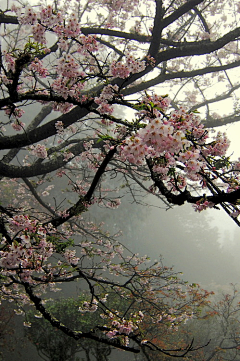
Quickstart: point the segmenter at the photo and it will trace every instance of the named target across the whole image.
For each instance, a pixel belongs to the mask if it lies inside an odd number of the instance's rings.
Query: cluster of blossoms
[[[153,323],[160,323],[158,324],[164,323],[164,325],[167,325],[169,329],[174,329],[176,332],[178,329],[178,325],[182,323],[185,324],[187,321],[192,319],[193,317],[193,312],[181,312],[179,316],[179,314],[178,310],[174,310],[173,308],[168,310],[168,313],[163,312],[162,314],[158,315],[155,318],[155,320],[153,320]],[[176,312],[176,315],[173,313]]]
[[[106,333],[106,337],[107,336],[110,338],[115,338],[116,336],[123,335],[128,335],[134,331],[138,328],[132,321],[127,321],[123,319],[122,322],[116,321],[112,321],[112,327],[114,327],[114,329]],[[126,342],[125,343],[126,345]]]
[[[111,114],[113,111],[113,107],[108,103],[114,100],[112,99],[118,95],[118,87],[117,85],[111,86],[113,85],[108,85],[103,88],[103,89],[100,96],[95,98],[94,100],[97,105],[98,103],[99,107],[97,109],[100,114]]]
[[[99,45],[96,39],[96,36],[88,35],[89,36],[82,35],[78,37],[79,45],[80,45],[77,49],[77,51],[78,53],[86,56],[88,53],[92,53],[98,51],[99,49]]]
[[[52,6],[48,5],[47,8],[41,8],[40,11],[35,11],[33,7],[28,6],[25,10],[25,14],[19,16],[19,22],[24,25],[32,25],[32,33],[35,41],[44,44],[46,43],[46,35],[45,37],[46,28],[58,26],[63,20],[62,16],[60,12],[56,13],[53,12]],[[14,10],[18,12],[17,8],[12,10]],[[37,21],[40,20],[40,23]]]
[[[16,120],[18,121],[16,121],[11,124],[12,128],[16,131],[20,131],[24,128],[25,124],[26,123]],[[19,113],[18,111],[18,115],[19,117]]]
[[[153,97],[148,96],[142,103],[136,106],[139,111],[138,115],[141,120],[139,129],[127,137],[118,148],[123,161],[127,160],[132,163],[138,165],[144,165],[147,157],[153,159],[153,170],[162,180],[167,182],[170,189],[174,191],[182,188],[186,185],[188,180],[193,181],[198,181],[203,179],[204,173],[209,170],[208,157],[224,157],[229,146],[229,142],[226,136],[219,133],[211,140],[207,143],[209,138],[208,133],[201,122],[200,117],[193,113],[189,113],[183,108],[171,112],[168,117],[165,112],[169,104],[169,99],[166,97],[161,100],[155,96]]]
[[[65,102],[67,103],[61,103],[55,102],[53,103],[52,104],[52,109],[55,111],[59,111],[64,114],[69,112],[73,107],[73,104],[71,103]]]
[[[55,123],[55,127],[56,129],[58,134],[62,134],[64,131],[64,126],[62,121],[58,121]]]
[[[110,338],[111,339],[120,338],[121,342],[123,342],[125,346],[129,344],[129,338],[128,336],[134,332],[139,329],[139,325],[143,322],[144,315],[142,311],[139,311],[131,315],[127,321],[125,318],[116,317],[117,312],[116,311],[115,315],[111,312],[107,312],[107,315],[101,314],[102,318],[108,318],[110,322],[110,326],[111,330],[106,332],[106,336]]]
[[[64,35],[67,37],[77,37],[80,33],[80,28],[79,23],[77,17],[73,14],[72,14],[64,28]]]
[[[95,312],[98,308],[98,301],[95,299],[94,298],[91,302],[85,301],[84,302],[82,306],[83,307],[79,307],[79,311],[82,313],[89,312]]]
[[[82,59],[86,57],[89,61],[94,59],[91,54],[99,50],[99,45],[95,36],[90,35],[86,36],[81,34],[79,22],[76,16],[73,14],[69,16],[67,21],[64,20],[60,12],[55,12],[50,4],[46,7],[38,7],[34,8],[29,6],[25,8],[25,13],[22,15],[20,9],[14,6],[12,10],[18,15],[18,19],[21,24],[27,26],[26,30],[33,36],[34,41],[42,47],[47,42],[45,34],[49,31],[53,32],[58,38],[58,44],[62,51],[63,57],[58,60],[56,65],[53,61],[51,73],[45,66],[42,61],[35,56],[33,60],[33,55],[37,55],[37,51],[32,51],[36,43],[26,44],[25,51],[26,55],[29,53],[31,60],[27,68],[24,69],[24,74],[28,73],[28,85],[32,72],[37,73],[42,77],[50,76],[51,89],[56,93],[64,98],[72,97],[81,102],[81,93],[84,86],[84,79],[86,75],[80,65]],[[4,59],[8,69],[14,72],[15,66],[16,54],[13,57],[11,53],[4,52]],[[70,43],[72,47],[73,38],[75,39],[74,43],[75,49],[75,56],[70,55],[68,51]],[[37,90],[38,94],[50,94],[45,88],[41,91]],[[4,84],[8,84],[11,79],[3,78]],[[51,75],[56,72],[58,75],[53,81]],[[44,53],[51,51],[48,49],[44,49]],[[62,110],[60,104],[56,110]],[[65,106],[63,112],[66,112]]]
[[[0,252],[0,264],[2,274],[6,276],[15,275],[19,277],[21,281],[32,283],[34,282],[31,276],[37,272],[44,272],[43,270],[44,266],[51,256],[52,256],[54,248],[51,242],[48,242],[46,236],[46,230],[41,225],[37,224],[37,220],[31,220],[27,215],[14,216],[10,221],[10,225],[9,226],[12,232],[18,232],[18,236],[10,245],[4,237],[1,243],[2,249]]]
[[[239,170],[240,170],[240,158],[238,158],[238,160],[234,162],[233,161],[233,166],[236,171]]]
[[[10,79],[4,74],[0,74],[0,86],[4,85],[8,85],[12,83],[12,79]]]
[[[7,68],[8,72],[10,69],[13,73],[15,69],[15,60],[13,56],[9,53],[5,51],[3,51],[3,58],[6,64],[7,64]]]
[[[31,153],[32,154],[38,157],[38,158],[42,158],[43,159],[47,158],[48,154],[47,155],[47,150],[45,146],[46,145],[38,144],[35,146],[31,145],[30,147]]]
[[[74,157],[74,154],[70,151],[68,150],[64,152],[64,161],[67,162]]]
[[[126,2],[125,0],[104,0],[101,2],[105,5],[109,6],[110,11],[113,12],[111,11],[120,12],[118,11],[130,12],[139,4],[139,0],[134,0],[130,2]]]
[[[81,32],[79,22],[75,14],[70,15],[67,21],[64,20],[62,14],[54,11],[51,5],[46,6],[48,7],[42,7],[35,9],[31,6],[26,7],[24,15],[19,14],[19,9],[16,8],[12,10],[17,13],[19,21],[22,25],[31,25],[32,34],[35,41],[42,44],[46,44],[46,31],[51,30],[58,36],[63,47],[65,47],[65,38],[77,38],[79,46],[78,51],[82,53],[90,52],[98,50],[95,36],[90,35],[85,37]]]
[[[208,208],[212,208],[214,205],[215,204],[206,200],[201,201],[197,202],[194,206],[196,212],[201,212],[201,211],[206,209]]]
[[[63,57],[58,60],[58,64],[57,68],[58,76],[52,84],[52,89],[59,95],[66,99],[69,97],[72,97],[78,99],[81,93],[81,91],[84,87],[84,83],[78,80],[85,78],[85,73],[81,71],[79,65],[72,56],[68,54],[66,57]]]
[[[76,251],[74,250],[66,249],[65,254],[64,252],[64,257],[68,264],[73,265],[71,266],[76,266],[78,263],[79,259],[80,258],[76,257]]]
[[[7,251],[0,251],[1,260],[0,261],[0,266],[4,269],[1,274],[7,275],[16,273],[19,274],[21,279],[26,281],[27,279],[32,282],[31,276],[32,272],[40,271],[42,269],[42,265],[50,258],[53,252],[53,248],[52,244],[46,241],[46,239],[42,238],[37,245],[32,245],[30,237],[26,235],[23,235],[19,237],[20,243],[15,242],[11,245],[7,247]],[[3,241],[2,244],[6,245],[6,241]],[[39,237],[41,237],[41,233],[38,233]]]
[[[67,54],[66,57],[63,57],[58,60],[57,73],[63,77],[65,77],[69,79],[73,78],[75,79],[79,76],[80,72],[79,69],[79,65],[75,60],[70,54]]]
[[[126,63],[123,63],[119,61],[117,62],[112,62],[111,66],[110,67],[110,74],[115,77],[118,77],[123,79],[127,78],[130,74],[138,73],[144,70],[146,66],[145,61],[137,60],[132,56],[130,54],[126,59]]]
[[[106,207],[109,208],[115,209],[113,208],[118,208],[121,203],[121,200],[119,199],[116,199],[112,200],[106,203]]]
[[[13,232],[17,232],[21,231],[25,229],[32,231],[36,228],[37,221],[36,220],[32,220],[26,215],[21,215],[21,214],[15,216],[9,220],[10,227]]]
[[[75,104],[76,101],[81,103],[90,100],[83,92],[87,87],[88,82],[95,76],[101,75],[99,79],[102,79],[102,74],[108,78],[119,77],[124,79],[132,74],[140,72],[144,70],[146,66],[146,62],[134,58],[132,54],[127,55],[125,61],[112,62],[110,68],[106,73],[104,67],[101,68],[102,60],[96,60],[94,53],[101,50],[101,45],[94,35],[84,35],[81,31],[79,21],[74,13],[70,13],[65,20],[60,12],[56,12],[52,6],[50,5],[45,7],[41,6],[35,7],[27,6],[24,13],[21,13],[22,9],[15,6],[11,9],[18,15],[18,21],[33,38],[36,43],[30,41],[25,45],[23,53],[16,52],[15,50],[3,53],[6,68],[14,73],[16,66],[16,60],[22,55],[28,57],[20,75],[18,91],[22,93],[26,87],[27,90],[31,81],[37,95],[51,96],[56,95],[62,97],[63,102],[51,102],[53,109],[64,113],[68,112]],[[57,43],[62,55],[61,59],[53,60],[47,70],[45,60],[38,59],[39,52],[46,54],[51,50],[46,48],[48,32],[54,33],[57,37]],[[112,92],[109,86],[103,88],[102,93],[95,98],[95,102],[99,105],[98,110],[99,114],[111,114],[113,109],[110,103],[116,92],[115,86],[112,86]],[[6,86],[13,80],[5,75],[1,77],[2,83]],[[7,107],[7,111],[17,118],[21,116],[16,110],[13,111]],[[38,77],[43,78],[47,78],[48,87],[39,81]],[[121,11],[130,7],[125,3],[120,6]],[[14,122],[14,129],[21,130],[18,125]],[[119,8],[119,1],[116,1],[116,8]],[[84,64],[89,63],[88,69]],[[75,100],[72,105],[71,98]],[[69,103],[64,102],[69,99]],[[68,51],[71,47],[71,53]]]
[[[26,124],[20,121],[19,122],[19,118],[21,118],[24,113],[25,113],[23,109],[12,106],[14,107],[4,107],[4,110],[5,114],[9,116],[9,118],[15,119],[13,120],[15,121],[11,124],[14,130],[19,131],[21,131],[25,125]]]
[[[49,74],[48,70],[44,67],[42,61],[37,58],[35,58],[34,61],[33,60],[29,66],[29,69],[33,71],[33,72],[37,72],[40,76],[44,78],[48,75],[49,75]]]
[[[48,185],[42,193],[43,196],[48,196],[49,195],[49,191],[51,191],[54,187],[54,185],[49,185],[49,187]]]

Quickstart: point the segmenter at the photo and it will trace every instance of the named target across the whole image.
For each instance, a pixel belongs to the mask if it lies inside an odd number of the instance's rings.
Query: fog
[[[153,195],[144,196],[144,191],[138,191],[138,197],[134,201],[127,187],[121,189],[121,204],[118,209],[110,209],[97,206],[93,206],[83,215],[86,221],[90,220],[97,223],[104,222],[104,229],[108,230],[111,234],[122,233],[118,240],[132,251],[140,255],[148,255],[153,261],[161,259],[164,266],[174,267],[175,272],[181,272],[180,278],[191,283],[198,283],[204,288],[210,291],[220,292],[228,290],[230,283],[240,285],[240,269],[239,256],[240,252],[239,229],[232,219],[222,211],[214,209],[197,213],[191,205],[177,206],[167,209],[166,205],[158,198]],[[22,325],[23,320],[21,316],[14,318],[14,334],[9,335],[9,345],[15,345],[10,350],[5,346],[4,356],[6,361],[13,359],[17,361],[39,361],[44,359],[36,354],[36,349],[25,336],[26,329]],[[58,178],[56,185],[49,197],[44,200],[51,202],[54,196],[57,203],[61,203],[64,196],[65,202],[76,200],[76,194],[66,193],[60,194],[58,189],[66,189],[66,184],[63,179]],[[56,298],[76,296],[79,292],[78,284],[74,283],[63,287],[63,292],[49,296]],[[122,360],[122,353],[118,351],[113,351],[109,360]],[[238,144],[233,142],[231,150],[237,158]],[[117,185],[116,180],[111,180],[112,184]],[[35,106],[34,113],[40,109]],[[23,118],[27,122],[27,113]],[[77,357],[83,357],[80,351]],[[129,355],[128,360],[135,359]]]
[[[199,283],[204,289],[217,292],[228,291],[230,283],[240,285],[240,268],[239,257],[240,251],[239,234],[240,230],[231,218],[221,210],[213,209],[199,213],[190,205],[167,207],[160,199],[153,195],[144,196],[144,191],[138,191],[138,197],[134,201],[127,187],[121,189],[121,204],[118,209],[110,209],[97,206],[93,206],[83,215],[86,221],[90,220],[96,223],[104,222],[103,228],[113,234],[123,232],[118,240],[133,252],[142,255],[148,255],[153,261],[161,259],[164,266],[173,267],[175,272],[182,272],[179,277],[190,283]],[[10,350],[5,346],[4,356],[6,361],[13,359],[17,361],[39,361],[44,360],[36,352],[34,345],[25,337],[26,329],[22,324],[23,319],[20,315],[14,318],[15,333],[9,336],[9,345],[14,345]],[[66,189],[64,179],[58,178],[56,185],[49,197],[44,200],[51,202],[54,196],[57,203],[61,203],[64,196],[66,202],[70,200],[74,202],[77,196],[73,193],[60,194],[58,189]],[[76,296],[79,292],[78,283],[67,283],[62,292],[49,296],[55,298]],[[122,360],[122,351],[113,351],[109,360]],[[231,152],[237,155],[237,144],[233,142]],[[112,186],[117,184],[116,180],[112,180]],[[134,360],[133,356],[129,355],[128,360]],[[85,357],[80,353],[75,354],[79,357]],[[38,106],[33,111],[38,112]],[[24,120],[28,118],[26,113]]]
[[[108,209],[94,205],[83,216],[86,221],[92,221],[97,223],[104,222],[103,229],[109,231],[111,235],[122,233],[117,239],[131,251],[140,255],[148,255],[153,261],[161,259],[164,266],[173,267],[175,272],[179,272],[179,277],[190,283],[199,283],[203,288],[217,293],[228,291],[231,283],[239,287],[240,283],[240,229],[228,215],[221,210],[213,209],[197,213],[191,205],[176,206],[169,208],[158,198],[153,195],[144,196],[143,191],[139,191],[137,199],[133,199],[128,188],[121,188],[121,206],[117,209]],[[3,351],[3,361],[40,361],[44,359],[37,352],[35,347],[26,336],[27,329],[22,326],[23,318],[19,316],[13,316],[11,305],[4,303],[0,312],[9,312],[9,322],[10,331],[2,347]],[[65,193],[58,191],[67,187],[63,179],[57,178],[54,189],[48,198],[43,198],[50,203],[54,197],[57,204],[67,205],[69,201],[75,202],[78,196],[74,193]],[[227,131],[232,142],[229,153],[235,159],[240,156],[239,141],[240,125],[234,124],[227,127],[220,127],[220,131]],[[49,295],[54,299],[75,296],[80,292],[78,284],[74,282],[63,286],[63,292]],[[138,360],[131,355],[126,356],[123,352],[114,350],[108,360],[119,361],[127,357],[127,360]],[[23,122],[29,123],[29,114],[34,115],[39,111],[41,105],[34,105],[22,118]],[[44,120],[43,124],[57,115],[59,113],[53,113]],[[84,353],[78,352],[76,357],[85,361]],[[19,162],[20,158],[13,160],[13,164]],[[14,130],[10,130],[8,134],[14,134]],[[43,190],[40,185],[38,191]],[[45,360],[50,360],[46,356]]]
[[[200,213],[196,213],[190,205],[175,207],[166,211],[165,206],[152,195],[143,200],[150,205],[144,205],[133,203],[130,196],[126,195],[122,200],[122,205],[117,210],[111,210],[100,208],[91,210],[85,214],[86,219],[96,219],[105,221],[105,228],[116,234],[119,226],[123,231],[120,241],[133,251],[143,255],[147,254],[154,260],[162,257],[164,266],[174,266],[175,271],[183,272],[182,278],[187,281],[200,283],[205,289],[219,291],[228,289],[229,283],[239,283],[240,267],[238,259],[240,250],[239,237],[239,228],[229,221],[226,215],[217,210],[211,210]],[[36,353],[34,346],[24,336],[26,329],[22,325],[22,316],[16,316],[15,321],[15,335],[10,335],[11,345],[14,341],[14,351],[6,351],[4,360],[35,361],[43,360]],[[73,283],[64,289],[64,294],[69,297],[76,294],[77,284]],[[122,360],[123,353],[119,351],[114,351],[109,359],[115,361]],[[128,360],[136,360],[132,355],[128,355]],[[85,356],[81,353],[77,353],[78,357]],[[55,297],[60,298],[59,292]],[[219,221],[221,227],[217,227]]]
[[[174,266],[175,271],[183,272],[183,279],[190,282],[196,282],[207,288],[213,289],[215,287],[228,285],[230,283],[240,283],[240,266],[238,260],[240,248],[238,240],[240,231],[236,224],[223,212],[215,209],[199,213],[195,212],[191,205],[186,205],[166,210],[164,204],[153,196],[149,196],[145,202],[149,203],[145,206],[133,203],[123,199],[121,207],[129,211],[125,213],[126,218],[124,221],[124,214],[119,210],[104,211],[105,215],[104,218],[109,221],[113,218],[113,224],[109,223],[109,228],[113,227],[115,218],[118,218],[118,212],[120,212],[119,226],[122,220],[125,225],[125,229],[121,238],[121,242],[126,245],[133,251],[143,255],[147,254],[153,260],[162,257],[164,265],[169,266]]]

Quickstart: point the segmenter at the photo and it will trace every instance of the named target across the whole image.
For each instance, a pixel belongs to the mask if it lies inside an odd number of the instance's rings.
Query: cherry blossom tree
[[[7,5],[0,15],[4,36],[1,46],[0,81],[1,91],[0,108],[2,113],[0,144],[2,152],[0,171],[3,192],[10,189],[10,197],[5,195],[0,206],[1,256],[1,298],[14,299],[20,308],[29,301],[52,325],[76,340],[87,338],[136,353],[144,346],[179,358],[195,348],[191,343],[184,349],[166,351],[142,336],[140,329],[145,313],[156,321],[162,316],[170,327],[192,317],[192,309],[188,312],[183,308],[171,308],[168,301],[164,301],[164,314],[159,314],[159,294],[167,298],[191,299],[192,306],[204,302],[209,293],[197,289],[197,297],[192,299],[193,287],[184,285],[172,270],[157,262],[149,265],[147,258],[133,254],[94,223],[84,218],[86,212],[94,207],[118,208],[126,187],[137,203],[138,192],[153,193],[168,206],[190,202],[198,212],[208,208],[223,208],[239,226],[239,178],[240,160],[232,162],[228,154],[229,141],[225,135],[219,132],[211,134],[205,127],[196,108],[206,107],[205,123],[211,126],[238,120],[238,83],[231,82],[231,70],[239,65],[238,40],[240,33],[238,26],[239,2],[201,0],[177,1],[149,1],[147,5],[141,0],[127,1],[54,1],[52,5],[31,6],[16,2]],[[89,295],[79,308],[79,312],[94,312],[101,309],[105,323],[87,331],[73,330],[54,317],[45,305],[44,292],[49,289],[56,290],[56,284],[78,280],[89,290]],[[109,287],[121,298],[132,299],[131,312],[123,313],[107,307],[106,302]],[[222,123],[214,120],[211,105],[230,96],[232,100],[230,113],[222,117]],[[212,98],[208,96],[209,81],[216,76],[217,82],[222,81],[226,91]],[[164,82],[176,95],[164,93],[165,87],[151,89]],[[58,189],[59,180],[63,181],[65,190]],[[154,311],[149,312],[149,305],[154,305]],[[236,15],[228,19],[228,13]]]
[[[153,321],[152,315],[155,313],[155,307],[147,303],[144,308],[144,318],[141,324],[141,333],[156,347],[146,348],[142,354],[137,356],[137,360],[147,357],[151,359],[158,357],[163,360],[164,355],[158,353],[158,348],[165,349],[185,349],[188,354],[188,348],[192,341],[191,338],[188,343],[183,339],[181,347],[178,341],[175,340],[179,335],[178,327],[189,320],[188,315],[192,312],[191,320],[194,322],[201,314],[201,310],[210,303],[207,299],[208,293],[206,293],[206,299],[203,298],[199,286],[196,284],[191,286],[191,294],[186,303],[186,298],[173,293],[171,299],[165,289],[161,291],[158,302],[159,312],[157,321]],[[76,353],[78,357],[85,353],[87,360],[103,361],[112,359],[115,356],[111,354],[112,348],[108,345],[102,345],[95,341],[79,339],[79,341],[72,339],[69,340],[67,335],[58,330],[53,329],[49,323],[43,318],[32,311],[26,314],[27,320],[31,322],[31,327],[25,329],[28,338],[37,348],[39,355],[42,355],[52,361],[56,360],[69,361],[73,360]],[[84,302],[86,295],[84,293],[77,298],[70,298],[62,299],[58,302],[49,302],[49,308],[53,315],[70,327],[74,327],[79,328],[80,324],[83,331],[89,329],[89,325],[104,325],[105,319],[101,314],[100,308],[93,313],[80,313],[78,309],[80,303]],[[115,308],[126,315],[134,310],[137,311],[138,306],[132,304],[133,298],[121,300],[114,293],[110,291],[106,301],[107,307],[111,309]],[[167,298],[169,304],[163,304]],[[205,339],[203,345],[209,343]],[[174,340],[170,344],[169,340],[170,338]],[[181,315],[179,318],[179,312],[181,308]],[[115,319],[115,325],[119,322]],[[200,344],[199,350],[203,349]],[[167,351],[166,358],[169,358]]]

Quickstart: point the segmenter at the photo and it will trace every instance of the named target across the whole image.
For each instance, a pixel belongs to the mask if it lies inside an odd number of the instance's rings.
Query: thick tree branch
[[[186,2],[169,16],[163,19],[161,26],[162,29],[166,28],[169,25],[173,23],[182,16],[187,13],[197,5],[204,2],[204,0],[189,0]]]
[[[161,74],[154,78],[150,80],[141,82],[141,83],[123,90],[123,92],[122,90],[123,95],[130,95],[135,93],[149,88],[150,87],[157,85],[166,81],[177,79],[189,79],[193,78],[197,76],[219,72],[226,70],[235,68],[240,66],[240,60],[238,60],[231,63],[225,65],[219,66],[214,66],[188,71],[183,71],[168,73]],[[201,44],[204,45],[204,43]]]
[[[152,33],[152,37],[151,42],[148,53],[149,56],[155,58],[155,57],[159,50],[161,40],[162,30],[162,25],[163,11],[162,0],[155,0],[156,6],[156,11],[155,15],[153,28]]]
[[[55,125],[57,121],[61,121],[63,123],[63,127],[66,128],[71,125],[78,121],[87,115],[90,111],[85,108],[76,107],[66,114],[63,114],[57,118],[52,120],[38,128],[22,134],[18,134],[13,136],[0,137],[0,149],[5,149],[18,148],[33,144],[57,134],[57,130]]]
[[[20,166],[10,165],[4,162],[0,162],[0,176],[5,176],[11,178],[21,178],[32,177],[49,173],[61,168],[67,164],[71,160],[70,158],[67,162],[64,158],[64,154],[61,154],[56,157],[48,161],[42,163],[36,162],[30,166]],[[70,148],[68,150],[76,156],[80,154],[85,151],[84,145],[85,139],[80,141]],[[102,146],[96,141],[93,146],[98,148]]]
[[[19,22],[16,16],[13,16],[5,14],[4,12],[0,10],[0,24],[19,24]]]
[[[159,190],[162,195],[165,196],[168,202],[177,205],[182,205],[186,202],[188,203],[195,204],[203,199],[208,201],[214,203],[215,205],[223,203],[230,203],[235,204],[240,198],[240,188],[230,193],[226,193],[223,191],[218,194],[216,194],[209,196],[205,195],[196,196],[192,196],[190,192],[186,189],[182,192],[176,195],[167,188],[164,183],[159,177],[158,175],[153,172],[153,165],[151,159],[146,160],[150,171],[152,180],[153,180],[154,184]]]
[[[156,61],[156,66],[163,62],[174,59],[183,57],[194,56],[209,54],[222,48],[229,43],[236,40],[240,37],[240,28],[238,27],[223,36],[215,41],[197,41],[194,43],[183,42],[179,48],[172,48],[159,52],[155,59]],[[136,74],[132,74],[129,79],[124,82],[124,88],[131,84],[145,75],[152,71],[152,66],[148,65],[143,71]],[[117,85],[122,86],[122,79],[117,79],[112,83]]]
[[[177,79],[188,79],[203,75],[208,74],[219,72],[226,70],[235,68],[240,66],[240,60],[238,60],[231,63],[221,66],[214,66],[188,71],[182,71],[169,73],[165,74],[161,74],[154,78],[148,81],[142,82],[139,84],[126,89],[124,89],[122,93],[125,95],[130,95],[148,88],[165,82],[166,81]]]
[[[33,293],[33,287],[28,283],[23,283],[24,288],[31,301],[32,301],[35,307],[42,315],[46,320],[50,322],[52,326],[60,330],[68,336],[76,340],[78,340],[82,338],[86,338],[94,340],[111,346],[116,347],[123,350],[139,354],[140,350],[130,346],[125,346],[121,344],[118,340],[111,340],[104,337],[100,337],[96,335],[96,331],[99,327],[95,330],[92,330],[88,332],[74,331],[67,327],[61,322],[53,316],[50,313],[43,305],[41,298],[40,298]],[[106,327],[101,329],[106,330]]]
[[[95,27],[83,27],[82,26],[81,31],[84,35],[96,34],[100,35],[104,35],[114,37],[125,38],[123,39],[134,40],[140,42],[148,42],[150,41],[150,37],[146,35],[142,35],[135,33],[130,33],[114,30]],[[6,15],[5,13],[1,12],[0,13],[0,25],[1,23],[8,24],[19,24],[18,18],[16,16]]]
[[[224,35],[220,38],[214,41],[205,41],[204,46],[198,46],[202,43],[197,41],[193,44],[183,43],[182,47],[175,49],[168,49],[159,53],[156,59],[156,65],[164,61],[181,57],[199,55],[209,54],[222,48],[229,43],[236,40],[240,37],[240,28],[238,27]]]
[[[146,35],[142,35],[135,33],[130,33],[114,30],[101,28],[87,27],[82,27],[81,30],[84,35],[95,34],[104,35],[119,38],[123,38],[127,40],[131,40],[139,42],[150,42],[151,38],[151,36]]]

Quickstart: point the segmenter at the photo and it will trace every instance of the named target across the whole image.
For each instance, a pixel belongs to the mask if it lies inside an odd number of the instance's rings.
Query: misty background
[[[152,260],[162,258],[165,266],[174,266],[174,270],[183,273],[182,277],[185,281],[200,283],[203,288],[219,292],[224,292],[228,291],[230,283],[239,284],[240,270],[239,256],[240,252],[239,230],[232,220],[227,218],[223,212],[215,210],[198,213],[189,205],[173,208],[166,211],[165,206],[153,196],[144,197],[142,201],[150,204],[145,206],[133,203],[131,198],[127,193],[118,209],[95,208],[85,213],[84,218],[105,222],[105,228],[114,234],[120,229],[123,233],[119,240],[131,250],[142,255],[148,254]],[[44,360],[36,352],[35,348],[25,336],[27,330],[22,324],[23,320],[22,316],[15,316],[14,327],[16,332],[8,337],[14,348],[6,349],[4,361],[12,360],[21,361]],[[64,286],[64,296],[68,297],[75,296],[79,293],[77,282]],[[123,355],[122,351],[113,351],[108,360],[122,360]],[[53,298],[61,298],[63,294],[59,291]],[[136,360],[133,355],[127,355],[129,360]],[[83,355],[79,352],[78,356]]]
[[[191,205],[175,206],[167,210],[165,204],[152,195],[138,198],[139,204],[134,201],[126,188],[122,193],[121,204],[118,209],[108,209],[95,206],[83,215],[85,219],[98,222],[104,221],[104,229],[115,235],[121,230],[122,234],[118,239],[133,252],[142,255],[147,254],[153,261],[161,258],[165,266],[174,267],[175,272],[182,272],[182,277],[185,281],[198,283],[204,288],[218,292],[227,291],[231,282],[238,288],[240,284],[240,229],[229,216],[222,211],[213,209],[199,213],[195,212]],[[9,345],[1,345],[5,350],[3,361],[37,361],[44,360],[36,352],[36,348],[24,337],[26,329],[22,325],[23,320],[21,316],[10,318],[15,332],[8,335]],[[226,131],[232,143],[229,153],[233,155],[232,159],[237,159],[240,155],[239,138],[240,126],[236,123],[230,126],[216,128],[216,130]],[[73,283],[64,288],[64,295],[70,296],[76,296],[78,289],[77,284]],[[123,360],[123,352],[114,351],[111,355],[111,360]],[[59,189],[64,188],[59,177],[57,180]],[[26,113],[22,120],[27,120],[29,113]],[[60,292],[53,297],[62,297]],[[127,355],[128,360],[132,360],[132,355]],[[34,113],[38,111],[38,107],[34,106]]]
[[[161,259],[164,266],[173,267],[175,272],[181,272],[180,278],[191,283],[198,283],[205,289],[219,293],[228,292],[231,283],[235,284],[237,289],[240,282],[240,264],[239,259],[240,251],[239,228],[230,217],[221,210],[212,209],[199,213],[189,204],[168,208],[160,199],[153,195],[147,194],[142,190],[138,190],[136,199],[134,200],[128,187],[123,187],[119,193],[121,204],[117,209],[111,209],[94,205],[83,216],[84,220],[99,223],[104,222],[103,229],[114,235],[120,233],[118,240],[131,251],[140,255],[148,255],[153,261]],[[12,316],[11,321],[15,331],[8,336],[9,344],[3,345],[4,355],[3,361],[13,360],[20,361],[42,361],[42,357],[36,353],[36,349],[26,336],[26,329],[23,325],[23,318],[19,316]],[[63,195],[69,201],[74,201],[76,193],[66,192],[66,184],[63,178],[58,178],[55,182],[56,186],[44,200],[50,202],[54,196],[58,204]],[[237,159],[240,154],[237,137],[239,125],[235,124],[227,127],[218,127],[222,131],[227,131],[232,142],[229,153],[232,154],[232,158]],[[58,299],[65,297],[76,297],[79,293],[78,284],[74,282],[63,286],[63,291],[49,296]],[[122,352],[114,350],[108,360],[122,360]],[[30,114],[36,114],[40,109],[39,105],[34,105]],[[121,185],[118,179],[112,179],[112,187]],[[23,121],[28,121],[29,108],[23,117]],[[133,355],[128,355],[128,360],[136,360]],[[48,117],[56,116],[55,112]],[[12,307],[5,303],[4,307]],[[75,355],[81,356],[81,352]],[[82,360],[86,360],[83,356]]]

